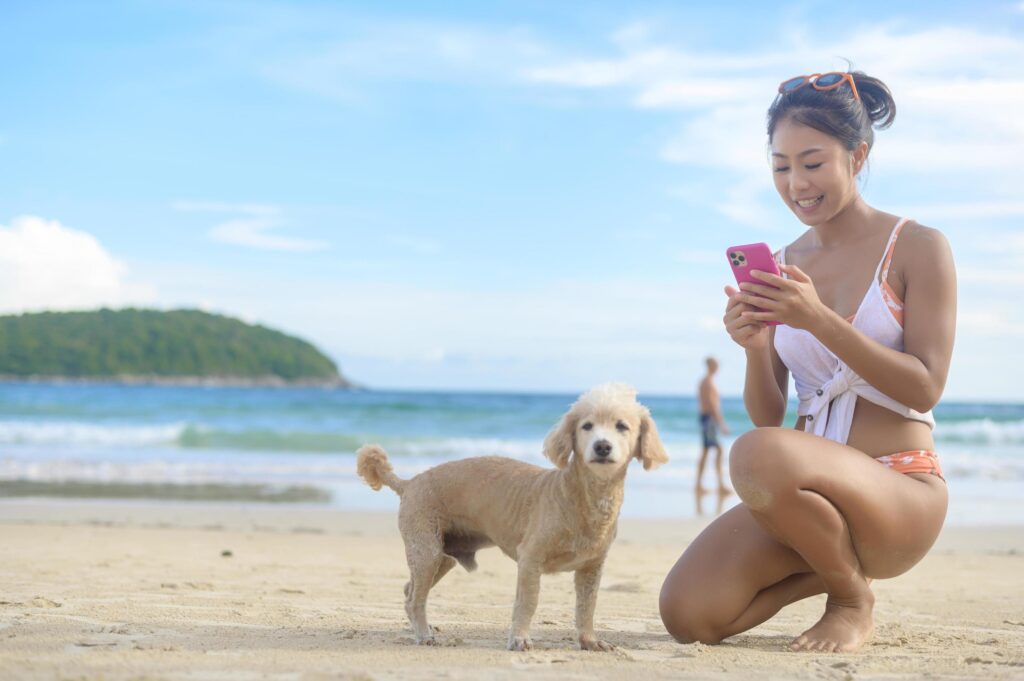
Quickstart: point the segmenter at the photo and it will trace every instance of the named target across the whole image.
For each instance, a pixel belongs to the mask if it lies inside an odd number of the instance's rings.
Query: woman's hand
[[[794,328],[813,331],[825,318],[829,310],[819,299],[811,278],[796,266],[790,265],[780,265],[780,270],[790,277],[787,279],[764,271],[754,270],[750,274],[765,284],[742,283],[737,297],[750,308],[757,307],[764,311],[749,309],[742,312],[740,317],[753,321],[762,322],[774,320]]]
[[[734,342],[748,350],[762,350],[768,348],[769,334],[768,326],[763,322],[754,320],[744,316],[747,313],[753,311],[753,307],[749,304],[742,301],[743,294],[732,286],[725,286],[725,293],[729,298],[723,320],[727,331]]]

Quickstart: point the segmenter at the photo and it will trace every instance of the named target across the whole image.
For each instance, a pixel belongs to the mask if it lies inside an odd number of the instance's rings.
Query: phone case
[[[745,282],[766,285],[764,282],[753,277],[750,271],[759,270],[782,276],[769,246],[764,242],[732,246],[726,252],[737,283]],[[767,321],[767,325],[779,325],[778,321]]]

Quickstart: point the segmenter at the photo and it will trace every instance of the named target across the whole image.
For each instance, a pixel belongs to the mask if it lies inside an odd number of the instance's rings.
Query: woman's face
[[[813,226],[827,222],[851,203],[857,197],[856,177],[867,154],[866,142],[853,152],[847,151],[837,139],[823,132],[786,118],[776,125],[771,142],[773,176],[776,188],[785,203],[803,223]]]

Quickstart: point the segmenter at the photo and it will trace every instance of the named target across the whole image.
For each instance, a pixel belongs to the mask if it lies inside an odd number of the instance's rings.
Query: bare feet
[[[870,590],[866,588],[857,598],[840,601],[830,596],[826,604],[825,613],[817,623],[791,642],[790,647],[794,651],[841,652],[853,652],[869,639],[873,631],[873,620],[872,613],[874,598]]]

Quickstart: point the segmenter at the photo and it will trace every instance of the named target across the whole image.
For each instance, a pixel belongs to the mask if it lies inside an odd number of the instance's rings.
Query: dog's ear
[[[568,464],[575,447],[575,431],[578,420],[578,416],[575,409],[571,409],[548,434],[544,440],[543,451],[544,455],[554,463],[557,468],[565,468]]]
[[[642,410],[640,432],[635,453],[635,457],[641,461],[645,470],[650,470],[668,462],[669,458],[666,452],[655,424],[648,410],[645,406]]]

